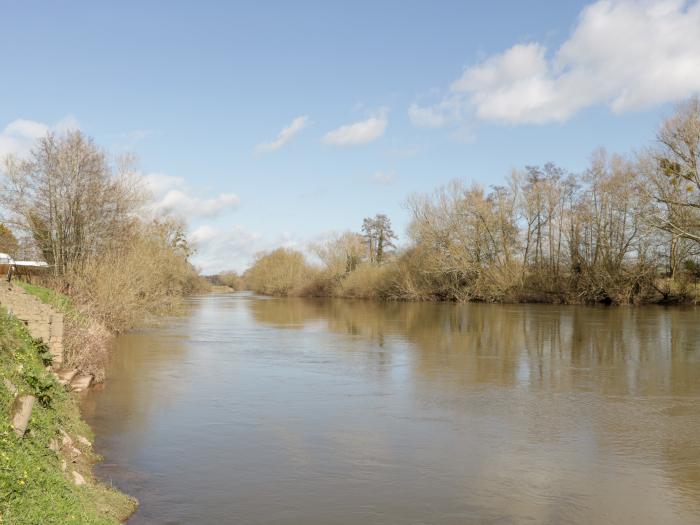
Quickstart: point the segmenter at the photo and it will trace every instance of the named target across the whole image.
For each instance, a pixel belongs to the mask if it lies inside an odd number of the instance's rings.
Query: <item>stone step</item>
[[[64,386],[69,385],[78,373],[78,369],[70,369],[68,370],[60,370],[56,372],[56,375],[60,384]]]
[[[93,378],[93,376],[89,374],[80,374],[76,375],[70,383],[71,390],[77,392],[81,392],[87,389],[91,385]]]
[[[52,370],[61,370],[63,362],[63,356],[64,316],[35,297],[28,294],[18,287],[8,289],[0,284],[0,303],[17,318],[24,323],[31,336],[36,339],[40,339],[47,344],[52,355]]]

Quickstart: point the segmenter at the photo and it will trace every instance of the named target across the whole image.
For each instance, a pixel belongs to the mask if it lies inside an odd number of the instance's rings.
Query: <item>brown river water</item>
[[[388,304],[339,300],[272,299],[243,294],[210,295],[192,300],[185,316],[119,336],[104,386],[90,391],[83,403],[84,415],[95,431],[97,451],[105,457],[96,474],[138,498],[142,505],[129,524],[273,524],[298,525],[379,524],[700,524],[700,309],[649,307],[632,308],[525,305]]]

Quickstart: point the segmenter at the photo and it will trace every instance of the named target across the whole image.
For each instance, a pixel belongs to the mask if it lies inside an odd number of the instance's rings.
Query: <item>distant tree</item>
[[[0,224],[0,252],[9,254],[14,257],[15,256],[19,246],[18,242],[12,231],[2,224]]]
[[[386,248],[391,247],[395,247],[393,241],[398,238],[392,229],[390,218],[383,214],[378,214],[373,218],[364,218],[362,227],[363,235],[367,242],[370,261],[379,264],[383,262]]]

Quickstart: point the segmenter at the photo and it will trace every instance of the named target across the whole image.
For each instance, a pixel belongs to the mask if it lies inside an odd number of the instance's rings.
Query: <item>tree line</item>
[[[610,303],[621,304],[695,301],[700,270],[700,103],[697,97],[680,104],[672,115],[661,123],[655,144],[632,156],[610,154],[603,149],[595,151],[587,168],[581,173],[572,173],[552,163],[516,170],[500,185],[485,187],[456,180],[428,194],[415,194],[405,202],[411,216],[404,246],[396,251],[391,221],[384,215],[364,219],[360,232],[346,232],[311,247],[321,264],[310,264],[300,252],[282,249],[260,255],[243,277],[247,286],[260,293],[381,298],[403,300],[510,301],[569,303]]]

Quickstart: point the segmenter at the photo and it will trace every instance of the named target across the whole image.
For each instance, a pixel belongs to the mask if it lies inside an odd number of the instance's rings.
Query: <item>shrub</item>
[[[271,252],[260,254],[250,269],[246,271],[244,276],[247,287],[255,292],[270,295],[278,296],[299,295],[306,286],[310,285],[317,272],[314,268],[307,263],[302,253],[291,249],[280,248]]]
[[[88,315],[113,332],[122,332],[147,317],[170,312],[180,304],[182,296],[195,292],[205,286],[195,269],[187,260],[187,249],[174,244],[172,224],[153,223],[136,227],[122,243],[104,252],[91,257],[79,268],[64,276],[64,288],[73,299]]]

